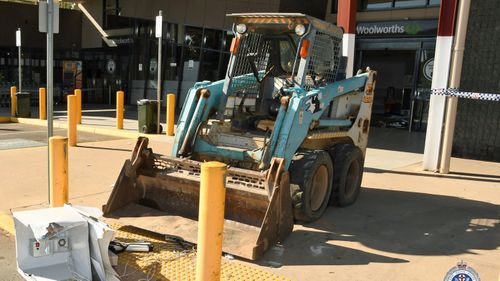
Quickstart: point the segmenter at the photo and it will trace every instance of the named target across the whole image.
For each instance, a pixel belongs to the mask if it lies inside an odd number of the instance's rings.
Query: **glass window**
[[[426,6],[427,2],[427,0],[396,0],[395,3],[395,7],[400,8],[411,7]]]
[[[205,29],[204,32],[203,43],[203,47],[209,49],[220,50],[222,43],[221,45],[222,39],[222,31],[218,30],[210,29]]]
[[[210,81],[214,81],[218,80],[219,75],[218,74],[218,69],[220,52],[211,51],[207,50],[204,50],[203,53],[200,67],[199,76],[199,80],[202,81],[206,80]]]
[[[201,47],[203,33],[203,29],[202,28],[192,27],[186,26],[185,31],[185,35],[184,42],[186,46],[191,47]]]
[[[178,25],[176,24],[168,23],[167,26],[167,30],[166,37],[169,41],[173,41],[174,42],[177,40],[178,36]]]
[[[441,1],[442,0],[429,0],[429,5],[440,5]]]
[[[184,47],[184,60],[186,61],[190,60],[199,61],[200,59],[200,50],[201,49],[197,48]]]
[[[225,78],[226,73],[229,62],[230,54],[228,53],[221,53],[221,58],[219,66],[218,76],[218,80],[221,80]]]
[[[338,0],[332,0],[331,3],[331,14],[336,14],[338,10]]]
[[[433,49],[423,49],[421,53],[421,55],[419,65],[419,70],[417,83],[417,87],[420,88],[429,88],[431,87],[433,72],[434,60],[435,50]]]
[[[195,81],[199,81],[199,75],[198,75],[200,64],[200,56],[201,56],[199,48],[194,48],[184,47],[183,54],[182,70],[183,76],[183,82],[189,81],[193,82]]]
[[[177,38],[175,40],[177,44],[182,45],[185,40],[185,26],[183,25],[178,25],[178,27]]]
[[[234,36],[233,32],[229,31],[228,31],[226,32],[225,33],[225,39],[223,49],[223,51],[229,52],[232,40],[234,37]]]
[[[362,10],[373,9],[377,9],[392,8],[392,0],[361,0],[361,4],[360,6]]]
[[[181,48],[183,47],[178,46],[174,43],[168,43],[170,44],[166,44],[167,50],[167,54],[166,63],[168,63],[164,66],[165,72],[165,80],[177,80],[179,71],[178,71],[180,63],[180,56]]]

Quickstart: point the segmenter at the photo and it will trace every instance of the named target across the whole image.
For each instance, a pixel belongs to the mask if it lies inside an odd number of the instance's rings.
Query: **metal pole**
[[[161,92],[161,82],[162,58],[162,32],[160,32],[158,39],[158,53],[157,74],[158,74],[157,81],[157,134],[160,134],[160,113],[161,113],[160,109],[161,105],[160,106]],[[162,16],[162,12],[160,9],[159,14],[160,18]]]
[[[19,92],[23,91],[22,90],[22,76],[21,59],[21,42],[19,42],[18,51],[18,69],[19,87]],[[22,29],[18,28],[19,34],[21,34],[21,30]]]
[[[174,134],[175,114],[175,94],[171,93],[167,95],[166,102],[167,111],[166,114],[166,132],[167,136],[173,136]]]
[[[53,0],[47,0],[47,60],[46,64],[47,68],[47,106],[48,128],[48,136],[49,138],[53,136],[53,90],[54,92],[53,83],[53,15],[54,5]]]
[[[450,73],[450,79],[449,88],[458,88],[460,85],[461,76],[465,42],[466,37],[469,14],[471,0],[460,0],[458,9],[457,20],[457,26],[455,36],[456,40],[452,55],[452,63]],[[447,101],[444,131],[443,140],[443,144],[441,152],[440,173],[449,173],[451,153],[452,149],[457,107],[458,101],[458,97],[447,97]]]
[[[51,191],[51,198],[49,198],[51,208],[52,207],[62,207],[66,203],[68,203],[68,138],[60,136],[56,136],[49,139],[49,159],[51,160],[51,164],[49,167],[51,178],[49,187]]]
[[[40,88],[39,89],[39,118],[40,120],[44,120],[48,119],[46,117],[46,89],[42,87]]]
[[[16,86],[12,86],[10,89],[11,107],[11,117],[17,117],[17,98],[16,96],[17,90]]]
[[[48,142],[53,135],[53,13],[54,5],[53,0],[47,0],[47,56],[46,60],[47,72],[47,77],[46,81],[47,85],[47,124],[48,132],[47,130]],[[51,192],[50,185],[51,181],[50,162],[50,156],[48,159],[48,179],[49,183],[48,190],[48,195],[49,205],[51,202]]]
[[[122,91],[117,91],[116,96],[116,128],[119,129],[123,129],[124,106],[124,92]]]
[[[77,144],[77,96],[75,95],[67,95],[67,121],[68,129],[67,127],[68,142],[69,146],[75,147]]]
[[[196,281],[220,281],[221,261],[224,222],[225,198],[226,191],[225,182],[227,168],[226,164],[213,161],[201,164],[201,174],[198,225],[198,236],[196,264]]]

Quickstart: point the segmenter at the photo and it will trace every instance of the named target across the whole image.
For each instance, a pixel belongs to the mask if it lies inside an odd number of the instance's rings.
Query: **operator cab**
[[[284,94],[283,89],[293,85],[293,77],[298,66],[298,47],[300,43],[300,38],[295,31],[295,25],[284,23],[275,24],[246,22],[248,23],[236,23],[233,28],[235,33],[231,48],[231,59],[226,78],[227,92],[228,98],[224,114],[232,120],[232,129],[243,131],[258,129],[257,123],[261,120],[271,120],[276,117],[280,106],[279,98]],[[299,29],[305,32],[305,26],[301,24]]]
[[[230,50],[231,54],[224,82],[221,101],[217,110],[217,119],[214,114],[200,129],[200,136],[208,143],[221,148],[240,151],[244,154],[251,155],[252,161],[233,161],[229,159],[214,159],[212,155],[195,155],[194,160],[222,160],[234,166],[256,170],[266,168],[253,166],[262,162],[259,155],[264,155],[273,133],[275,122],[281,107],[281,101],[284,96],[291,96],[297,91],[291,91],[290,88],[300,88],[300,94],[331,83],[335,80],[339,62],[340,41],[342,37],[342,29],[302,14],[262,14],[232,14],[227,16],[234,17],[233,31],[234,35]]]
[[[262,119],[265,124],[271,124],[278,113],[280,106],[280,98],[287,94],[285,89],[297,86],[307,90],[323,86],[334,81],[338,67],[339,48],[340,44],[339,35],[342,31],[336,27],[336,34],[330,34],[324,31],[328,29],[320,24],[313,18],[300,14],[230,14],[236,19],[233,27],[234,37],[231,46],[231,55],[225,81],[224,92],[226,97],[225,108],[219,108],[218,119],[222,121],[227,118],[233,120],[231,128],[236,131],[261,130],[271,127],[258,125]]]

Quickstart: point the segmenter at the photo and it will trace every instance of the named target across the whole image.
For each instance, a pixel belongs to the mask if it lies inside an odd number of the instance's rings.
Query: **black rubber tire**
[[[315,221],[322,216],[328,206],[329,200],[331,194],[333,165],[330,156],[326,151],[316,150],[316,151],[297,152],[292,161],[289,169],[290,175],[290,187],[295,220],[303,223]],[[317,173],[321,173],[323,180],[327,177],[327,184],[325,190],[319,191],[319,196],[323,196],[322,201],[316,201],[314,210],[312,207],[313,200],[321,200],[321,198],[313,199],[312,194],[313,179]]]
[[[364,160],[362,152],[359,148],[351,144],[337,144],[329,150],[330,155],[333,160],[333,183],[330,201],[330,205],[335,204],[342,207],[353,204],[359,196],[363,174]]]

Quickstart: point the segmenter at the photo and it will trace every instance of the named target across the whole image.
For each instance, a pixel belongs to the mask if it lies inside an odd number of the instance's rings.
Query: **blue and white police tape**
[[[461,91],[458,89],[453,88],[449,88],[447,89],[432,89],[431,92],[434,96],[435,95],[454,96],[462,98],[474,99],[479,100],[496,101],[500,101],[500,94],[488,93],[483,93],[471,92]]]

